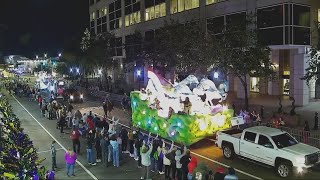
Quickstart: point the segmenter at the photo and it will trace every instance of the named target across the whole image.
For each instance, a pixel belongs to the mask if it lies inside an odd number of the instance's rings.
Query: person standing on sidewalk
[[[112,151],[113,153],[112,152],[113,160],[113,166],[118,167],[119,167],[119,144],[115,135],[112,135],[110,139],[110,143],[112,147]]]
[[[171,162],[169,158],[166,156],[171,153],[173,149],[174,144],[173,140],[170,148],[169,150],[168,146],[167,148],[164,141],[163,139],[163,163],[165,167],[165,179],[170,179],[171,166]]]
[[[72,141],[73,147],[73,151],[77,153],[78,154],[80,154],[80,133],[78,129],[77,128],[73,128],[72,132],[71,133],[70,137]]]
[[[120,136],[122,140],[122,153],[127,153],[128,151],[127,152],[128,137],[128,132],[123,126],[120,132]]]
[[[105,163],[106,166],[108,166],[108,161],[109,147],[110,143],[109,140],[108,133],[105,133],[101,139],[102,155],[102,162]]]
[[[176,169],[177,179],[180,180],[182,179],[182,165],[180,161],[182,157],[186,154],[187,150],[186,146],[185,145],[184,148],[182,155],[181,152],[180,150],[177,150],[175,153]]]
[[[129,151],[130,157],[134,157],[134,146],[133,148],[134,143],[134,139],[132,127],[130,131],[129,129],[128,135],[129,147]]]
[[[93,146],[94,142],[93,137],[94,136],[92,132],[92,131],[91,129],[87,135],[87,149],[86,147],[87,155],[87,161],[89,165],[96,165],[95,161],[94,160]]]
[[[57,167],[56,162],[56,152],[55,143],[57,142],[53,141],[52,142],[52,143],[50,147],[50,151],[52,159],[52,169],[54,172]]]
[[[69,171],[71,171],[71,175],[74,176],[75,176],[74,170],[74,166],[77,159],[77,154],[70,149],[72,148],[68,148],[68,152],[67,150],[65,154],[64,158],[65,156],[66,168],[66,173],[68,177],[70,176],[69,173]]]
[[[95,135],[95,147],[97,155],[96,163],[97,162],[101,162],[102,156],[101,140],[101,138],[100,131],[97,131]]]
[[[151,162],[150,155],[153,148],[153,142],[151,142],[151,145],[149,149],[145,143],[144,143],[141,149],[142,149],[141,152],[141,163],[143,166],[145,170],[144,176],[140,178],[143,179],[149,179],[149,167],[151,164]]]
[[[182,171],[182,178],[183,180],[187,179],[188,171],[188,165],[191,159],[190,152],[189,150],[186,150],[186,154],[180,159],[180,161],[182,165],[181,169]]]

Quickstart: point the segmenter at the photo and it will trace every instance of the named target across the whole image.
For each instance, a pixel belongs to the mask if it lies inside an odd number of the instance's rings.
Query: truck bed
[[[242,134],[243,130],[239,129],[231,129],[227,130],[221,132],[224,133],[234,137],[240,139],[240,138]]]

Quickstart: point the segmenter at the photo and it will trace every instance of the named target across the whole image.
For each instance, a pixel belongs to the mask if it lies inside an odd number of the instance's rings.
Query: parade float
[[[218,131],[230,127],[233,114],[233,110],[228,108],[224,101],[227,96],[227,85],[223,83],[216,87],[214,82],[206,78],[202,78],[199,82],[198,78],[193,75],[189,75],[186,79],[178,83],[172,84],[168,81],[152,71],[148,71],[148,82],[146,88],[139,91],[132,91],[131,93],[132,121],[133,125],[152,133],[157,134],[163,138],[169,139],[182,144],[190,145],[200,140],[213,135]]]

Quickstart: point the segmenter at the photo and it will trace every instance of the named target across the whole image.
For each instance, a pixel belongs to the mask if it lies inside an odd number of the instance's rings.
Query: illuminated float
[[[226,90],[227,86],[224,84],[220,84],[218,89],[212,81],[206,78],[200,80],[200,83],[194,75],[190,75],[180,83],[172,84],[152,71],[148,71],[148,83],[146,88],[139,91],[132,91],[130,95],[131,96],[132,118],[133,125],[140,128],[160,136],[164,138],[169,139],[182,144],[190,145],[202,139],[212,135],[216,132],[230,127],[233,114],[233,110],[223,105],[223,102],[227,96]]]

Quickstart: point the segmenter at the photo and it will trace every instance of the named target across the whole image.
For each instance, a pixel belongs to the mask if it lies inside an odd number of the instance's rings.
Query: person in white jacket
[[[165,143],[163,139],[163,163],[165,167],[165,179],[169,179],[170,177],[170,173],[171,169],[170,164],[171,166],[171,162],[166,156],[166,155],[172,152],[174,144],[174,141],[172,141],[170,149],[169,148],[165,146]]]
[[[151,161],[150,156],[153,146],[153,142],[151,142],[151,144],[149,148],[148,147],[145,143],[144,141],[143,144],[142,149],[140,153],[141,153],[141,163],[143,166],[145,170],[144,176],[140,178],[143,179],[149,179],[149,166],[151,165]]]
[[[184,149],[182,155],[181,152],[179,149],[175,152],[176,168],[177,175],[177,179],[180,180],[182,179],[182,164],[180,162],[181,158],[185,155],[187,150],[186,146],[184,146]]]

